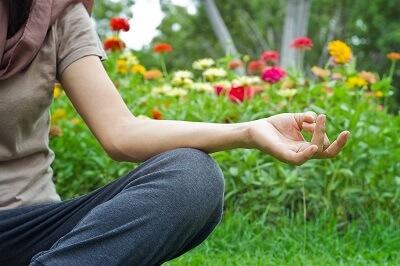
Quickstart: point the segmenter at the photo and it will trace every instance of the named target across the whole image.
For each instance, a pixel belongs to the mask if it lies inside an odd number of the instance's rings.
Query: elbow
[[[117,140],[112,141],[108,141],[102,145],[105,151],[110,158],[115,161],[120,162],[142,162],[147,158],[143,158],[138,152],[135,152],[135,148],[130,145],[123,144],[123,142],[117,139]]]

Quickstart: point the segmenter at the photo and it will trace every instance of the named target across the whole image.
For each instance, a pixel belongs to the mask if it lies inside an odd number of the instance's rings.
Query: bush
[[[219,152],[212,155],[220,165],[226,177],[226,209],[240,209],[260,213],[267,211],[273,216],[292,215],[305,210],[309,219],[321,213],[332,212],[344,221],[363,215],[372,215],[377,208],[393,213],[399,213],[400,179],[400,137],[400,119],[398,115],[389,113],[387,102],[393,94],[391,80],[397,59],[393,59],[393,65],[387,76],[379,77],[374,73],[356,70],[356,58],[348,58],[339,64],[332,61],[323,68],[314,67],[305,75],[299,66],[285,70],[276,66],[274,61],[258,61],[260,68],[254,68],[254,63],[247,60],[238,61],[230,58],[200,60],[193,63],[194,71],[176,71],[168,73],[164,63],[171,56],[165,52],[157,54],[161,64],[161,70],[146,70],[132,52],[113,51],[109,53],[109,60],[105,62],[105,67],[131,111],[145,119],[160,119],[230,123],[260,119],[277,113],[313,111],[327,115],[327,134],[334,139],[344,128],[352,132],[348,144],[337,158],[330,160],[312,160],[299,167],[283,164],[272,157],[255,150],[235,150]],[[85,193],[109,182],[134,168],[135,164],[117,163],[108,158],[90,132],[73,109],[60,88],[56,88],[56,97],[52,108],[53,136],[50,143],[57,156],[53,165],[57,189],[64,199]],[[247,69],[247,75],[238,74]],[[305,138],[310,139],[306,132]]]

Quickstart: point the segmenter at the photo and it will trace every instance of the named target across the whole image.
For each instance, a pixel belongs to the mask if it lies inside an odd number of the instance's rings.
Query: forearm
[[[112,133],[109,147],[107,150],[111,157],[119,161],[143,161],[157,154],[174,148],[187,147],[199,149],[209,153],[236,148],[247,148],[249,144],[248,128],[246,123],[232,124],[222,124],[161,120],[148,120],[134,119],[128,123],[115,127]]]

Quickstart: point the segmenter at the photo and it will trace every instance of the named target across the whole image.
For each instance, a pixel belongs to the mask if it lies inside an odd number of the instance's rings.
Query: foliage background
[[[166,16],[159,28],[161,34],[140,51],[131,51],[147,69],[160,69],[160,55],[153,54],[153,46],[160,42],[169,43],[174,49],[171,54],[162,54],[170,75],[160,80],[147,80],[138,74],[123,74],[118,71],[118,52],[109,54],[105,67],[132,112],[152,117],[155,110],[161,113],[164,119],[215,122],[219,123],[248,121],[284,112],[299,112],[310,110],[328,115],[327,130],[332,139],[343,129],[348,129],[352,134],[348,144],[339,156],[333,160],[311,161],[299,167],[284,164],[255,150],[236,150],[219,152],[212,155],[218,162],[226,177],[225,211],[235,217],[237,212],[240,220],[227,220],[230,230],[245,231],[239,224],[250,225],[254,223],[273,229],[269,234],[278,238],[277,243],[286,243],[272,255],[277,264],[288,258],[276,254],[295,243],[294,238],[304,237],[298,248],[309,249],[306,236],[315,230],[327,232],[326,238],[334,239],[345,248],[336,250],[327,242],[326,251],[336,253],[325,260],[334,264],[347,262],[336,258],[343,256],[355,259],[349,262],[361,261],[361,265],[381,263],[383,259],[396,264],[400,255],[398,242],[400,203],[400,120],[394,95],[398,92],[399,69],[389,74],[393,63],[386,58],[386,53],[398,50],[400,31],[397,25],[399,6],[394,0],[358,1],[341,1],[313,0],[309,26],[309,37],[315,42],[312,51],[307,52],[304,69],[288,69],[288,76],[298,92],[292,98],[279,95],[282,83],[264,87],[262,92],[238,104],[216,94],[195,91],[188,88],[186,97],[171,97],[152,93],[152,89],[169,83],[174,70],[185,69],[194,71],[196,81],[204,82],[201,74],[192,69],[192,61],[207,57],[215,58],[220,67],[225,67],[230,58],[225,57],[208,23],[200,2],[197,14],[189,15],[183,7],[174,6],[168,1],[161,1]],[[115,162],[108,158],[62,92],[52,106],[52,123],[60,129],[50,143],[57,156],[53,165],[57,188],[64,199],[80,195],[110,182],[134,168],[135,164]],[[256,60],[264,50],[279,50],[286,1],[246,1],[227,0],[216,2],[239,50]],[[344,82],[338,82],[330,78],[320,80],[311,74],[310,67],[316,65],[328,69],[326,46],[331,39],[342,39],[350,45],[355,55],[355,61],[347,66],[335,70],[348,78],[354,76],[361,70],[373,71],[378,78],[377,85],[351,88]],[[105,0],[97,0],[95,13],[100,35],[104,38],[111,33],[107,28],[109,18],[116,14],[132,15],[125,8],[134,1],[116,3]],[[345,243],[377,243],[358,254],[350,253],[351,247]],[[314,264],[320,255],[316,249],[310,262],[298,256],[298,252],[291,253],[291,262],[302,261]],[[266,232],[260,232],[258,227],[249,227],[257,236],[247,243],[264,240]],[[230,246],[228,241],[218,245],[219,234],[214,247],[217,251]],[[369,92],[383,91],[383,97],[369,97]],[[264,257],[259,254],[251,262],[262,261]],[[287,228],[301,228],[299,232],[287,231]],[[385,232],[380,239],[372,237],[380,232]],[[386,252],[374,252],[381,245]],[[172,30],[177,22],[181,30]],[[227,69],[231,78],[237,74]],[[332,14],[339,14],[335,23]],[[314,239],[317,246],[323,239]],[[222,259],[226,262],[232,254]],[[188,260],[196,260],[196,254]],[[263,246],[263,250],[273,248]],[[238,243],[238,239],[229,241]],[[304,228],[299,227],[304,222]]]

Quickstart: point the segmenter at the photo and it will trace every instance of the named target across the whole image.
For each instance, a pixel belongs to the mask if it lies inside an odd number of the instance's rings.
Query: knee
[[[170,181],[173,187],[174,199],[174,204],[178,210],[185,219],[190,218],[187,216],[193,216],[193,219],[198,219],[199,214],[202,217],[212,213],[217,215],[219,220],[222,213],[223,198],[224,190],[224,178],[221,170],[217,163],[206,153],[196,149],[186,148],[180,148],[169,152],[169,157],[175,170],[175,175],[171,175]]]

